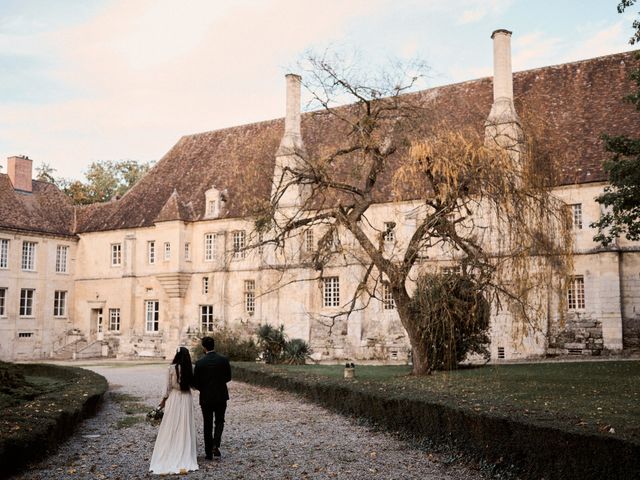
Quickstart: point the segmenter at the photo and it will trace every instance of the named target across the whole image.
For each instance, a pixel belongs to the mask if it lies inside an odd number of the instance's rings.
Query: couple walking
[[[206,354],[192,367],[191,358],[187,348],[179,347],[168,372],[166,392],[160,404],[165,410],[158,432],[149,470],[155,474],[177,474],[198,469],[196,441],[196,432],[194,419],[191,389],[199,390],[199,400],[203,415],[204,427],[205,459],[210,460],[214,457],[221,457],[220,446],[228,397],[227,383],[231,380],[230,364],[228,360],[214,352],[215,343],[212,337],[204,337],[201,344]]]

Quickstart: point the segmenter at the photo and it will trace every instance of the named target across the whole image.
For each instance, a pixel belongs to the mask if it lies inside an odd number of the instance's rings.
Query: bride
[[[177,474],[198,469],[196,454],[196,433],[194,419],[191,389],[193,374],[191,359],[188,349],[180,346],[168,370],[166,393],[160,404],[161,409],[166,407],[158,432],[151,460],[149,471],[155,474]]]

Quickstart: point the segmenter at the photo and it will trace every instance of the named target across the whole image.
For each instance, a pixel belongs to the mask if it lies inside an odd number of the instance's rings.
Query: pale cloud
[[[550,37],[546,33],[537,31],[517,37],[513,42],[513,51],[512,64],[514,71],[523,70],[533,68],[550,63],[550,59],[554,58],[559,50],[563,48],[563,43],[562,39],[555,37]]]
[[[328,1],[315,4],[312,13],[306,2],[283,0],[268,3],[252,1],[211,2],[207,0],[193,0],[189,2],[119,0],[112,3],[88,22],[31,37],[27,40],[57,51],[61,62],[50,74],[81,92],[77,98],[41,105],[0,105],[1,130],[0,143],[10,145],[13,153],[28,154],[37,161],[47,161],[63,175],[76,177],[90,160],[132,158],[141,160],[158,159],[181,135],[282,116],[284,109],[284,65],[291,64],[304,49],[332,38],[340,38],[351,17],[375,13],[384,1],[356,0],[348,2]]]
[[[571,50],[566,57],[569,59],[584,59],[621,52],[621,51],[634,49],[628,43],[628,23],[621,21],[611,25],[607,26],[591,34],[580,43],[578,47]]]
[[[462,14],[458,21],[459,24],[465,24],[478,22],[490,14],[498,14],[504,12],[509,7],[512,2],[511,0],[469,0],[462,5],[463,10]]]

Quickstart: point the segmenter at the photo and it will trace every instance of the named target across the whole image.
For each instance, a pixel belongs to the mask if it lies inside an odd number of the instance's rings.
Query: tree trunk
[[[401,323],[407,332],[412,351],[412,357],[413,367],[412,374],[418,376],[427,375],[431,373],[427,352],[428,346],[423,344],[420,333],[417,328],[414,320],[411,315],[411,311],[409,307],[410,298],[405,292],[398,292],[400,295],[394,295],[397,310]]]

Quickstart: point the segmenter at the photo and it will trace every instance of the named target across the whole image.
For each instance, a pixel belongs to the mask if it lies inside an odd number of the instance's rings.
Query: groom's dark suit
[[[205,455],[210,458],[214,448],[219,448],[224,425],[224,420],[227,403],[229,397],[226,383],[231,380],[231,371],[228,359],[212,351],[206,354],[196,362],[194,372],[194,387],[200,391],[199,400],[203,415],[204,425]],[[212,436],[214,414],[215,416],[215,431]]]

